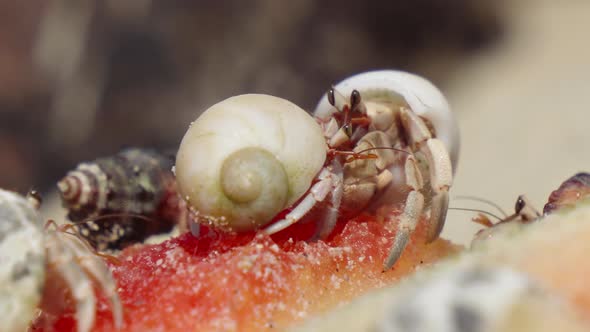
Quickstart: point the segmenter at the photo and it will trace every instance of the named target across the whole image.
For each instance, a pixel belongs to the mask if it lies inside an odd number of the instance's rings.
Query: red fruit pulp
[[[440,239],[429,245],[423,245],[424,232],[421,224],[401,258],[391,271],[382,272],[382,263],[388,252],[395,232],[379,218],[363,215],[347,222],[339,223],[333,235],[325,241],[307,242],[301,239],[307,239],[313,230],[309,224],[296,225],[272,237],[253,234],[225,234],[204,228],[200,239],[188,233],[156,245],[138,245],[124,250],[119,257],[121,264],[111,266],[119,287],[119,293],[123,304],[125,321],[122,331],[260,331],[288,327],[308,317],[322,313],[369,290],[387,285],[421,265],[430,263],[458,249],[448,242]],[[100,297],[97,310],[96,331],[114,331],[108,300]],[[75,331],[73,311],[60,316],[52,326],[56,331]]]

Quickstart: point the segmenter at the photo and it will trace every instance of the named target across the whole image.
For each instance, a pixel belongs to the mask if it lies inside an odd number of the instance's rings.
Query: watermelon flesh
[[[239,234],[226,234],[203,227],[202,236],[197,238],[187,233],[157,245],[138,245],[125,249],[118,257],[120,264],[110,264],[118,284],[124,311],[124,331],[263,331],[286,328],[344,303],[370,290],[388,285],[425,264],[429,264],[460,249],[446,240],[439,239],[428,245],[424,244],[424,228],[421,222],[401,258],[390,271],[382,272],[382,264],[389,251],[395,231],[395,220],[389,224],[374,216],[365,214],[345,222],[340,222],[332,235],[324,241],[305,242],[313,230],[310,224],[295,225],[271,237],[253,233]],[[44,312],[33,325],[33,331],[75,331],[75,313],[71,310],[50,318]],[[114,331],[113,323],[108,300],[99,295],[94,331]]]

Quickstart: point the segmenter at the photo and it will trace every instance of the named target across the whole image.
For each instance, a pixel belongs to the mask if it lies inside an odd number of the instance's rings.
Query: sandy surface
[[[509,6],[506,36],[494,49],[469,60],[444,89],[459,119],[462,138],[462,150],[452,195],[473,195],[494,201],[510,212],[518,195],[524,192],[541,210],[551,191],[557,188],[562,181],[579,171],[590,171],[590,48],[587,38],[590,27],[590,1],[578,0],[562,1],[539,0],[535,1],[520,1]],[[469,241],[478,227],[468,221],[474,214],[450,210],[443,235],[464,242]],[[468,201],[451,200],[451,207],[482,207],[493,212],[491,207]]]

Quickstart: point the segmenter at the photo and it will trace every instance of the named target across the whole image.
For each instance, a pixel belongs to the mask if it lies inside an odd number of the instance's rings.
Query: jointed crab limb
[[[443,228],[448,208],[448,204],[449,200],[447,191],[443,191],[434,195],[432,199],[430,211],[430,218],[428,224],[426,239],[426,242],[429,243],[437,239],[441,232]]]
[[[54,231],[47,232],[47,245],[48,257],[54,257],[48,264],[57,270],[59,275],[65,282],[70,290],[76,304],[76,310],[77,330],[81,332],[89,332],[95,321],[96,300],[91,281],[85,274],[82,268],[76,264],[71,263],[76,259],[71,251],[66,246],[58,234]]]
[[[305,197],[284,219],[274,223],[270,226],[262,230],[263,233],[270,235],[278,232],[296,223],[312,209],[318,202],[322,202],[334,187],[334,184],[338,181],[337,176],[333,174],[331,167],[325,167],[320,173],[318,177],[319,181],[311,187],[308,194]]]
[[[397,231],[393,241],[392,247],[389,254],[384,263],[383,270],[386,271],[390,269],[400,257],[406,246],[409,241],[410,235],[415,229],[419,220],[421,214],[424,208],[424,197],[420,191],[423,186],[421,175],[413,156],[408,156],[405,165],[406,183],[411,190],[408,195],[405,204],[404,210],[400,217]]]
[[[333,186],[334,189],[331,194],[330,205],[324,208],[324,216],[320,220],[316,233],[311,240],[323,239],[327,237],[333,230],[338,219],[340,206],[343,193],[343,173],[341,165],[336,161],[332,163],[333,170],[333,174],[334,179]]]
[[[426,141],[421,150],[426,157],[428,161],[430,173],[430,184],[433,194],[430,210],[430,218],[428,223],[427,242],[432,242],[437,238],[442,230],[445,220],[448,207],[448,190],[452,183],[452,168],[450,160],[443,143],[440,140],[431,138]]]
[[[93,254],[86,243],[77,237],[59,230],[47,230],[47,244],[48,257],[54,258],[49,262],[50,266],[58,270],[60,275],[71,290],[72,295],[75,299],[76,307],[77,329],[82,332],[90,331],[95,319],[96,301],[92,284],[92,280],[96,280],[111,302],[114,324],[115,328],[120,328],[122,324],[122,307],[117,292],[115,283],[108,269],[102,260]]]
[[[77,237],[73,237],[66,243],[78,259],[79,263],[89,276],[93,279],[97,280],[101,290],[110,300],[112,309],[113,320],[115,328],[120,328],[123,323],[123,311],[121,302],[117,292],[117,286],[108,267],[101,259],[103,256],[97,256],[91,249],[90,245],[83,240]]]
[[[452,167],[449,155],[442,141],[432,137],[430,131],[424,122],[420,117],[410,110],[402,108],[400,112],[403,125],[408,133],[408,137],[413,149],[422,152],[428,161],[430,184],[433,195],[430,210],[430,218],[428,223],[427,242],[430,242],[437,238],[441,231],[445,220],[448,207],[448,190],[452,183]]]

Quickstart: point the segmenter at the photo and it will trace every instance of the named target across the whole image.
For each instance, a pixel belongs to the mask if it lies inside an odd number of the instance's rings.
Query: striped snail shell
[[[77,226],[81,235],[99,249],[119,249],[129,244],[141,241],[151,235],[169,231],[178,220],[182,218],[184,205],[178,198],[174,176],[171,170],[174,158],[148,149],[129,148],[115,155],[80,164],[57,183],[63,204],[68,210],[68,218],[74,222],[80,222]]]
[[[232,97],[212,106],[193,122],[182,140],[177,156],[175,169],[180,192],[190,206],[195,210],[200,221],[233,231],[245,231],[257,229],[269,223],[273,217],[296,202],[310,187],[312,181],[324,164],[327,148],[321,128],[311,116],[298,106],[284,99],[262,94],[247,94]]]

